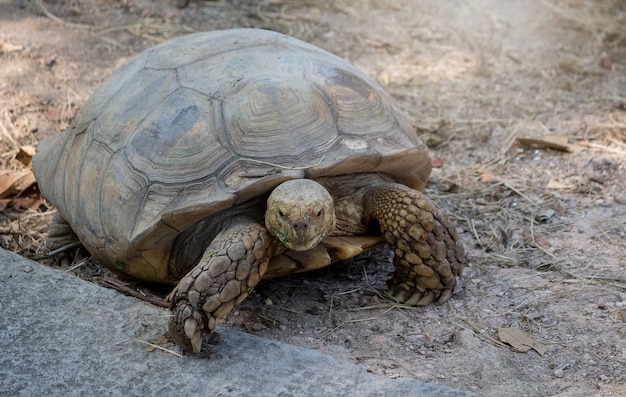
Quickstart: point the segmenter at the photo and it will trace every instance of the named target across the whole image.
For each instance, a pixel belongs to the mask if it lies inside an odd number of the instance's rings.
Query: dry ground
[[[63,130],[88,97],[110,73],[132,54],[171,37],[189,32],[236,27],[263,27],[294,35],[344,57],[373,77],[395,97],[429,145],[436,165],[427,193],[448,210],[458,227],[470,258],[460,291],[449,304],[440,307],[402,308],[378,297],[391,271],[389,251],[381,250],[321,271],[263,283],[225,322],[248,332],[313,348],[362,363],[370,372],[436,382],[487,396],[513,395],[614,396],[626,394],[626,15],[626,3],[620,0],[449,0],[379,0],[347,1],[273,0],[193,1],[187,9],[177,9],[165,1],[130,0],[0,1],[0,165],[7,170],[19,167],[14,160],[17,149]],[[45,251],[42,237],[50,213],[4,211],[1,215],[1,245],[30,258]],[[547,350],[543,356],[533,350],[523,353],[501,342],[500,328],[520,329]],[[541,146],[541,138],[555,133],[568,139],[570,152]],[[84,277],[101,282],[103,273],[96,265],[86,265],[74,270]],[[518,137],[540,139],[537,146],[522,145]]]

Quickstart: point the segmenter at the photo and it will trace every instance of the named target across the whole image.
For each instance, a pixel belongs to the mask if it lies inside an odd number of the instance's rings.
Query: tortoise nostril
[[[294,222],[293,225],[293,229],[296,230],[301,229],[305,229],[308,227],[308,223],[306,222],[301,221],[299,222]]]

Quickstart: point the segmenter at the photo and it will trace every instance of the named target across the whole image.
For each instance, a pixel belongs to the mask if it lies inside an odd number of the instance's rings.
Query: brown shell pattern
[[[102,252],[101,258],[110,261],[128,256],[127,251],[147,251],[161,248],[166,257],[173,237],[200,219],[264,193],[285,180],[361,172],[386,172],[408,185],[421,190],[430,171],[427,150],[384,91],[355,67],[336,56],[296,39],[274,32],[251,29],[238,29],[194,34],[175,38],[138,54],[113,74],[89,100],[67,131],[40,143],[34,166],[43,193],[58,209],[86,245]]]

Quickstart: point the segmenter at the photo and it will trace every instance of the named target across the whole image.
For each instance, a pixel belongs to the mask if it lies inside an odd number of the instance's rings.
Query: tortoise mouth
[[[294,239],[284,238],[280,238],[280,241],[289,249],[296,251],[305,251],[313,248],[318,245],[321,241],[325,235],[308,236],[300,235]]]

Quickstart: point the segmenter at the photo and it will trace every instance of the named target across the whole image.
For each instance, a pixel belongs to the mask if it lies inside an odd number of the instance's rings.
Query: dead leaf
[[[151,352],[155,350],[160,346],[162,346],[168,343],[169,339],[165,335],[161,335],[159,336],[158,336],[154,344],[152,344],[147,347],[146,347],[145,351],[150,352]]]
[[[478,171],[480,175],[480,181],[483,183],[488,183],[492,182],[496,180],[496,178],[492,172],[489,169],[481,167]]]
[[[551,179],[546,186],[546,189],[559,190],[570,190],[575,188],[577,186],[574,184],[567,184]]]
[[[25,166],[30,169],[31,167],[32,158],[34,157],[35,153],[36,152],[34,147],[32,146],[26,145],[28,146],[24,146],[20,147],[19,151],[16,156],[15,159],[21,163]]]
[[[430,148],[435,148],[441,144],[444,140],[442,137],[429,131],[425,132],[422,130],[421,132],[416,128],[421,140]]]
[[[531,146],[535,146],[539,148],[548,148],[570,152],[575,152],[581,150],[581,147],[577,145],[568,143],[568,136],[561,134],[549,134],[539,138],[534,138],[518,137],[516,138],[521,144]]]
[[[501,341],[507,343],[512,346],[521,351],[526,352],[532,348],[542,356],[546,353],[547,349],[545,345],[537,341],[518,328],[498,328],[498,335]]]
[[[443,166],[443,159],[439,157],[435,157],[437,158],[433,158],[431,162],[433,168],[442,168]]]
[[[35,210],[39,208],[44,202],[39,192],[34,175],[32,171],[20,170],[2,170],[0,173],[0,210],[4,210],[8,206],[18,209],[30,208]]]
[[[161,335],[157,337],[156,344],[160,346],[167,344],[169,341],[168,337],[165,335]]]
[[[24,47],[20,45],[16,45],[3,40],[0,40],[0,53],[8,53],[15,52],[23,50]]]
[[[7,198],[18,194],[36,182],[33,173],[30,171],[19,171],[5,170],[0,172],[0,198]]]

